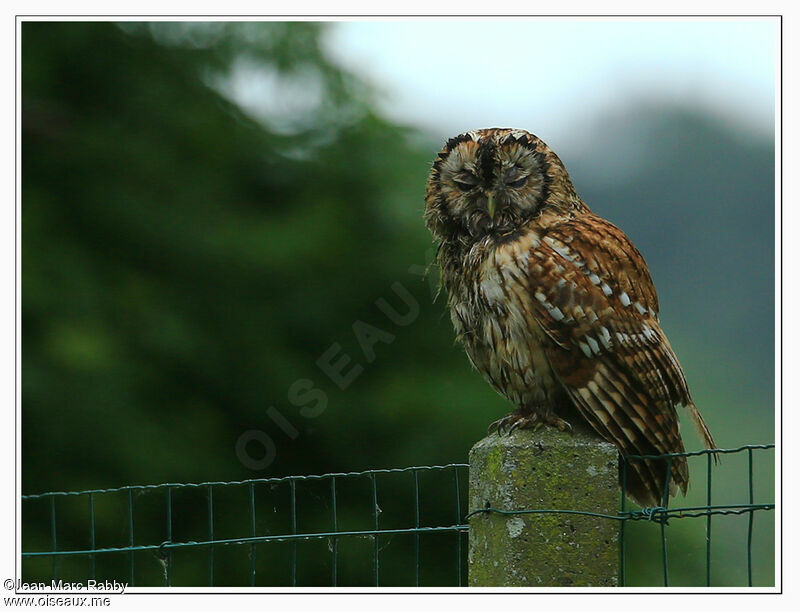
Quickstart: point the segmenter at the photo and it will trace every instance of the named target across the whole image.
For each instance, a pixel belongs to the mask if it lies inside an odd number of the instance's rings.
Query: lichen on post
[[[618,452],[615,446],[587,431],[563,432],[545,426],[537,431],[517,430],[509,435],[492,434],[476,444],[470,452],[469,512],[486,508],[509,511],[520,510],[574,510],[616,515],[619,507]],[[471,515],[469,535],[469,585],[475,586],[617,586],[619,559],[619,520],[566,513],[499,514],[488,511]]]

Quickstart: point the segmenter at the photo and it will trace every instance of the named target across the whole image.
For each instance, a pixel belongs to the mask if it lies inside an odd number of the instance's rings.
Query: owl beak
[[[493,193],[488,193],[487,211],[491,219],[493,220],[496,208],[496,202]]]

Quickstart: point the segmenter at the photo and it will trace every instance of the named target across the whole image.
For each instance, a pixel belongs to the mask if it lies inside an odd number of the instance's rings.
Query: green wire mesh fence
[[[172,483],[70,492],[52,492],[23,496],[23,580],[27,582],[114,580],[136,586],[461,586],[467,583],[467,538],[471,514],[467,514],[468,464],[451,464],[228,482]],[[597,514],[588,509],[524,509],[509,511],[488,508],[477,511],[507,514],[588,514],[620,523],[620,585],[674,585],[673,573],[704,574],[693,584],[731,584],[731,563],[747,570],[742,585],[754,585],[754,566],[763,562],[774,542],[767,542],[754,553],[755,515],[773,510],[775,503],[756,497],[754,456],[768,452],[775,445],[750,445],[739,448],[680,454],[706,464],[705,487],[699,492],[704,502],[669,508],[666,495],[661,507],[630,510],[623,493],[618,515]],[[723,499],[712,503],[712,454],[745,456],[747,465],[736,486],[729,480],[714,495]],[[746,518],[744,551],[738,558],[727,551],[738,546],[743,526],[718,523],[743,514]],[[722,554],[712,561],[712,518]],[[626,463],[651,457],[628,456],[621,464],[621,484],[624,492]],[[703,519],[702,535],[695,528],[681,529],[691,519]],[[659,565],[659,579],[641,570],[644,558],[650,570]],[[769,533],[770,520],[757,531]],[[741,494],[743,485],[746,499],[731,498]]]
[[[23,518],[28,507],[39,503],[37,520],[49,522],[50,540],[48,550],[23,553],[25,579],[114,579],[134,585],[342,585],[386,585],[465,584],[466,573],[464,553],[468,526],[460,521],[465,513],[467,464],[443,465],[240,481],[149,485],[75,492],[57,492],[23,496]],[[96,520],[98,502],[102,498],[117,516],[116,540],[112,546],[100,544]],[[382,494],[382,484],[392,491],[407,489],[410,499],[397,500]],[[71,525],[67,531],[60,523],[81,524],[82,539]],[[153,529],[153,515],[162,515],[160,532]],[[69,563],[77,559],[88,559],[88,566]],[[246,555],[230,554],[230,549],[245,549]],[[105,559],[103,576],[99,576],[100,559]],[[187,565],[179,566],[176,558],[179,554]],[[49,568],[40,563],[43,559],[49,559]],[[71,519],[59,518],[65,510]],[[200,559],[206,571],[199,571]]]

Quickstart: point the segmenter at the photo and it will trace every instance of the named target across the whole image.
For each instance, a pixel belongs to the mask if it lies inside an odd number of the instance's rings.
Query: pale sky
[[[337,61],[366,78],[382,92],[381,108],[389,118],[425,129],[435,136],[444,137],[477,127],[504,126],[520,127],[563,140],[573,139],[577,130],[602,114],[640,100],[700,105],[715,115],[741,123],[746,129],[768,134],[774,132],[776,20],[586,19],[556,19],[454,20],[366,21],[332,23],[325,46]]]
[[[438,140],[479,127],[519,127],[577,153],[590,139],[583,138],[587,131],[606,125],[638,104],[696,106],[716,117],[762,135],[774,134],[777,19],[713,19],[527,18],[483,20],[446,18],[437,20],[338,21],[330,24],[322,43],[331,58],[375,86],[382,114],[402,124],[416,127]],[[251,114],[279,132],[291,125],[291,117],[301,117],[321,102],[322,91],[314,73],[287,76],[246,60],[238,62],[229,76],[217,82],[220,88]]]

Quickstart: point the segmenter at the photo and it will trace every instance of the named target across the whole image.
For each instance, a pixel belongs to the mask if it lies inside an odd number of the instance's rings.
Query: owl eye
[[[462,191],[469,191],[474,188],[478,181],[474,175],[468,174],[465,174],[454,177],[453,180],[457,187]]]
[[[522,177],[512,181],[507,181],[506,184],[507,187],[516,188],[522,187],[527,182],[528,178],[526,175]]]

